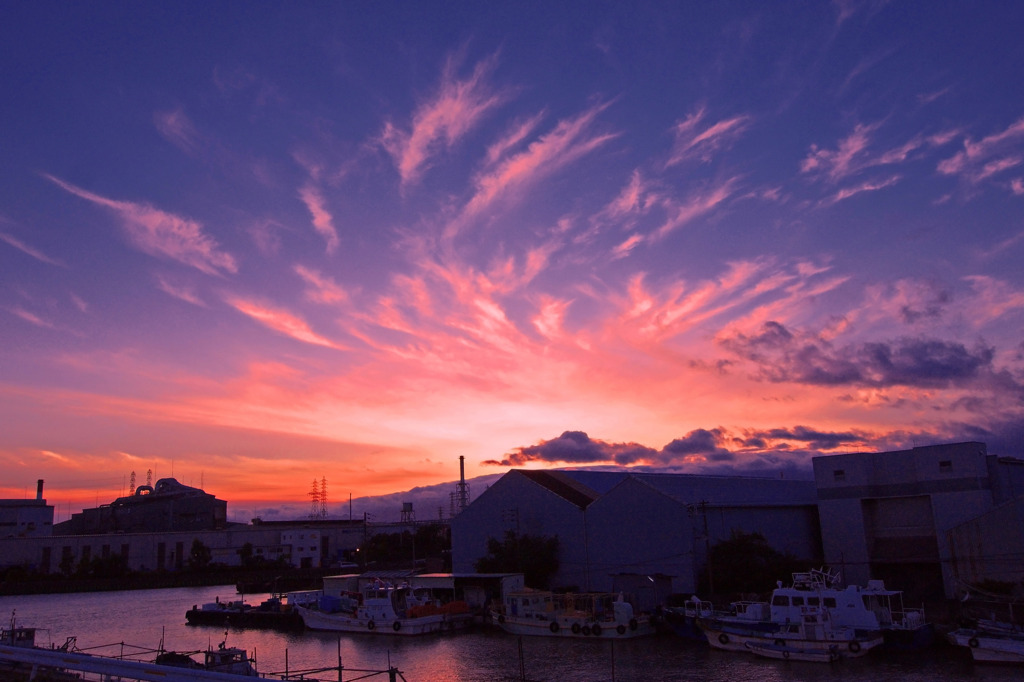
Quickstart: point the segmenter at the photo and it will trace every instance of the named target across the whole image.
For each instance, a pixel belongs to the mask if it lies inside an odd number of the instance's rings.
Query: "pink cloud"
[[[160,210],[148,205],[131,202],[112,200],[87,191],[53,176],[43,174],[46,178],[72,194],[113,211],[119,217],[130,240],[138,249],[152,256],[167,258],[188,265],[208,274],[236,273],[238,268],[235,260],[230,254],[220,251],[217,242],[211,237],[205,234],[201,223]]]
[[[897,183],[901,180],[901,176],[894,175],[881,180],[867,181],[851,187],[843,188],[830,198],[830,203],[834,204],[863,192],[876,191],[889,187]]]
[[[0,231],[0,240],[36,259],[44,263],[61,267],[66,267],[63,263],[48,256],[37,249],[26,244],[12,235]]]
[[[323,275],[315,270],[297,264],[293,270],[307,283],[306,298],[314,302],[326,304],[342,303],[348,300],[348,293],[331,278]]]
[[[200,136],[192,123],[182,109],[180,108],[170,111],[154,113],[154,123],[158,131],[162,136],[187,154],[195,156],[201,148],[202,142]]]
[[[519,146],[537,128],[544,117],[544,112],[540,112],[534,116],[516,125],[503,137],[488,147],[486,161],[488,165],[494,165],[511,150]]]
[[[530,144],[527,149],[502,161],[493,169],[478,177],[474,194],[463,210],[462,215],[447,227],[447,236],[452,236],[460,230],[465,221],[477,215],[500,198],[513,195],[594,150],[614,138],[614,134],[587,135],[588,131],[596,116],[608,106],[600,103],[574,118],[560,121],[553,130]]]
[[[704,192],[689,197],[683,202],[668,199],[664,201],[665,209],[668,214],[666,221],[653,233],[652,238],[657,239],[663,238],[671,232],[712,211],[732,195],[738,179],[733,177]]]
[[[1002,131],[975,142],[968,138],[964,139],[963,150],[951,157],[940,162],[937,167],[938,172],[945,175],[958,175],[972,183],[977,183],[995,174],[1019,164],[1021,159],[1014,153],[1019,150],[1024,134],[1024,118],[1021,118]]]
[[[871,134],[878,128],[878,124],[871,125],[857,124],[853,132],[839,143],[837,149],[833,150],[820,149],[817,145],[811,145],[811,151],[801,164],[801,171],[805,173],[819,173],[823,174],[833,181],[841,179],[860,169],[860,164],[856,163],[864,153],[870,142]]]
[[[179,285],[172,283],[165,277],[157,277],[157,285],[160,290],[169,295],[180,300],[202,307],[206,307],[205,303],[190,287]]]
[[[333,253],[339,245],[339,238],[333,222],[333,217],[326,207],[324,199],[320,192],[312,186],[306,186],[300,190],[300,196],[312,216],[314,229],[325,239],[328,254]]]
[[[39,316],[20,307],[16,306],[14,307],[7,308],[10,313],[33,325],[45,328],[54,329],[55,325]]]
[[[314,345],[331,348],[337,350],[348,350],[344,347],[314,332],[304,320],[288,312],[271,307],[262,303],[229,297],[226,302],[239,311],[273,330],[302,342]]]
[[[700,125],[704,118],[704,109],[700,109],[674,127],[675,141],[670,157],[664,166],[667,168],[691,158],[697,158],[707,163],[714,154],[734,143],[746,130],[749,124],[749,117],[741,116],[725,119],[704,127]]]
[[[413,116],[411,131],[401,131],[389,121],[386,125],[379,141],[392,157],[398,169],[403,185],[415,182],[440,148],[451,147],[468,132],[473,129],[488,112],[505,101],[505,96],[492,90],[486,81],[497,59],[492,58],[479,63],[469,78],[460,81],[455,74],[457,63],[452,58],[448,61],[443,72],[439,90],[433,98],[419,107]]]

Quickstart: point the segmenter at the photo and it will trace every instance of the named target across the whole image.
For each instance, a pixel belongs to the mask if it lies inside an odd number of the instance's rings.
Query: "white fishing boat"
[[[961,628],[947,633],[947,640],[954,645],[968,648],[974,661],[980,662],[1024,664],[1024,631],[1012,625],[993,621],[979,621],[975,627]]]
[[[841,656],[838,646],[834,645],[826,649],[811,650],[767,643],[759,644],[749,642],[745,645],[751,652],[758,656],[780,660],[787,660],[809,662],[819,662],[830,663],[839,660]]]
[[[712,646],[727,650],[749,650],[747,643],[821,652],[836,647],[843,656],[859,656],[884,643],[886,635],[908,643],[916,639],[926,640],[931,632],[921,609],[903,609],[901,592],[886,589],[881,581],[870,581],[866,588],[858,586],[838,587],[838,576],[830,571],[816,571],[794,574],[792,586],[777,585],[769,602],[734,601],[729,611],[700,617],[696,620]]]
[[[654,629],[649,617],[644,614],[635,614],[633,607],[621,594],[603,593],[558,594],[547,591],[524,590],[505,594],[500,605],[490,611],[492,620],[508,633],[519,635],[595,638],[628,638],[652,634]]]
[[[288,600],[299,614],[307,628],[315,630],[385,634],[409,636],[451,631],[463,628],[472,623],[474,617],[465,601],[442,602],[432,597],[428,590],[414,588],[407,584],[397,584],[377,579],[357,591],[340,591],[336,594],[323,591],[296,593],[289,593]]]

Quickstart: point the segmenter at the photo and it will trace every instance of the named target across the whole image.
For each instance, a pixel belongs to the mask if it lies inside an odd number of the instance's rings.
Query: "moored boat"
[[[931,642],[933,628],[925,620],[923,610],[903,608],[901,591],[886,589],[881,580],[870,580],[867,587],[855,586],[839,587],[839,576],[829,571],[814,570],[794,574],[791,586],[778,585],[768,602],[734,601],[729,612],[702,616],[696,620],[713,647],[740,650],[749,641],[755,643],[771,642],[775,644],[823,650],[835,644],[843,656],[858,656],[884,643],[901,648],[920,648]]]
[[[317,630],[404,635],[420,635],[461,629],[472,623],[473,617],[467,604],[462,601],[441,602],[431,597],[428,590],[417,590],[407,584],[396,584],[378,579],[368,584],[358,591],[342,591],[336,595],[323,592],[289,593],[289,600],[307,628]]]
[[[247,603],[243,600],[225,601],[218,599],[214,602],[194,606],[185,613],[189,625],[204,625],[227,626],[246,628],[267,628],[283,630],[301,630],[304,626],[302,618],[291,605],[283,602],[280,597],[274,596],[254,606]]]
[[[947,634],[948,641],[954,645],[968,648],[974,661],[993,663],[1009,663],[1024,664],[1024,631],[1005,623],[980,621],[976,626],[956,629]]]
[[[505,631],[512,634],[564,637],[627,638],[651,634],[655,631],[649,617],[644,614],[635,614],[633,607],[621,594],[601,593],[558,594],[547,591],[526,590],[519,592],[511,592],[503,595],[501,604],[491,611],[491,618]]]

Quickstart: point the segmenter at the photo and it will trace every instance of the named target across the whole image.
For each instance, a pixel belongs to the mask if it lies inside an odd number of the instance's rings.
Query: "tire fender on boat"
[[[402,626],[400,621],[395,621],[392,626],[394,631],[396,632],[400,631]]]
[[[595,636],[600,636],[602,632],[602,629],[600,625],[595,623],[592,627],[591,629],[591,633]]]
[[[789,659],[790,657],[790,653],[788,650],[784,650],[783,653],[783,658],[785,659]]]
[[[718,637],[718,641],[722,644],[728,644],[729,642],[729,638],[727,634],[723,633],[721,633]]]
[[[979,646],[979,642],[977,638],[973,637],[971,637],[968,641],[968,645],[973,648],[975,648]]]
[[[556,634],[559,632],[560,627],[558,623],[554,621],[549,625],[549,629],[551,633]]]
[[[619,624],[616,629],[618,634],[621,635],[625,634],[626,630],[626,626],[621,624]]]
[[[861,646],[859,642],[855,641],[851,641],[848,646],[849,651],[853,653],[857,653],[861,651]]]
[[[367,626],[368,630],[373,631],[375,628],[375,622],[371,619],[367,624]]]
[[[573,623],[571,627],[572,633],[575,634],[579,634],[581,630],[581,627],[579,623]]]
[[[505,622],[505,616],[502,614],[498,616],[497,621],[498,619],[499,624],[504,624]]]
[[[637,630],[638,626],[638,622],[635,618],[631,618],[629,622],[629,628],[634,631]]]

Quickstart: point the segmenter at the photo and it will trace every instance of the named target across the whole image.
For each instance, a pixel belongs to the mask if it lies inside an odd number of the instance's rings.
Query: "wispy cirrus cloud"
[[[0,240],[36,259],[44,263],[60,267],[65,267],[65,264],[60,261],[50,257],[41,251],[33,247],[26,244],[14,236],[4,232],[0,232]]]
[[[332,215],[326,207],[326,203],[320,191],[311,185],[307,185],[300,190],[299,195],[311,215],[314,229],[325,239],[327,254],[335,253],[339,245],[339,239]]]
[[[313,269],[300,265],[295,265],[294,270],[307,285],[305,295],[307,299],[319,303],[328,304],[343,303],[349,299],[348,292],[331,278]]]
[[[940,162],[937,167],[938,172],[945,175],[953,175],[961,177],[970,183],[976,184],[1003,171],[1020,165],[1022,145],[1024,141],[1024,117],[1011,124],[1005,129],[976,141],[966,137],[963,142],[963,150]]]
[[[167,111],[154,112],[153,120],[158,132],[166,139],[190,156],[196,156],[202,145],[201,137],[193,124],[181,107]]]
[[[206,303],[202,300],[192,287],[172,282],[166,277],[162,276],[157,276],[157,287],[165,293],[175,298],[200,307],[206,307]]]
[[[650,235],[654,241],[663,238],[675,230],[712,211],[728,199],[735,193],[739,178],[731,177],[701,192],[696,193],[682,200],[666,198],[662,203],[668,218]]]
[[[746,130],[750,123],[749,116],[739,116],[710,123],[704,123],[706,111],[701,108],[676,125],[673,129],[675,139],[669,159],[665,164],[665,169],[694,158],[707,163],[716,153],[732,145]]]
[[[452,237],[460,231],[467,221],[475,217],[499,200],[518,197],[522,191],[539,181],[591,152],[618,136],[612,133],[590,133],[590,128],[597,117],[608,105],[603,103],[594,105],[577,116],[560,121],[552,130],[529,144],[525,150],[502,159],[477,177],[473,195],[457,218],[448,224],[445,231],[446,237]]]
[[[221,250],[216,240],[205,233],[201,223],[140,203],[113,200],[85,190],[52,175],[42,174],[49,180],[71,194],[113,211],[121,220],[131,243],[140,250],[152,256],[170,259],[195,268],[209,275],[235,274],[239,268],[233,256]]]
[[[19,306],[7,307],[7,309],[10,313],[35,326],[51,329],[57,328],[53,323]]]
[[[478,64],[468,78],[462,79],[457,78],[458,59],[450,58],[445,65],[438,90],[432,98],[418,107],[412,118],[411,129],[407,131],[401,130],[391,122],[386,123],[379,142],[392,157],[400,175],[403,186],[417,181],[424,170],[430,166],[432,157],[442,150],[451,147],[478,124],[487,113],[504,102],[508,96],[490,87],[488,79],[496,64],[497,56],[492,57]]]
[[[864,166],[863,160],[869,147],[872,133],[877,130],[880,124],[857,124],[852,132],[838,143],[836,149],[824,149],[815,144],[811,146],[810,152],[801,163],[800,170],[804,173],[822,175],[832,182],[841,180],[858,171]]]
[[[260,302],[234,297],[227,297],[226,302],[240,312],[259,322],[270,329],[299,341],[310,344],[340,350],[347,350],[347,348],[313,331],[307,322],[301,318],[287,311],[281,310]]]
[[[828,203],[834,204],[861,193],[881,190],[896,184],[901,180],[901,176],[897,174],[878,180],[866,181],[853,186],[843,188],[838,191],[829,199]]]

